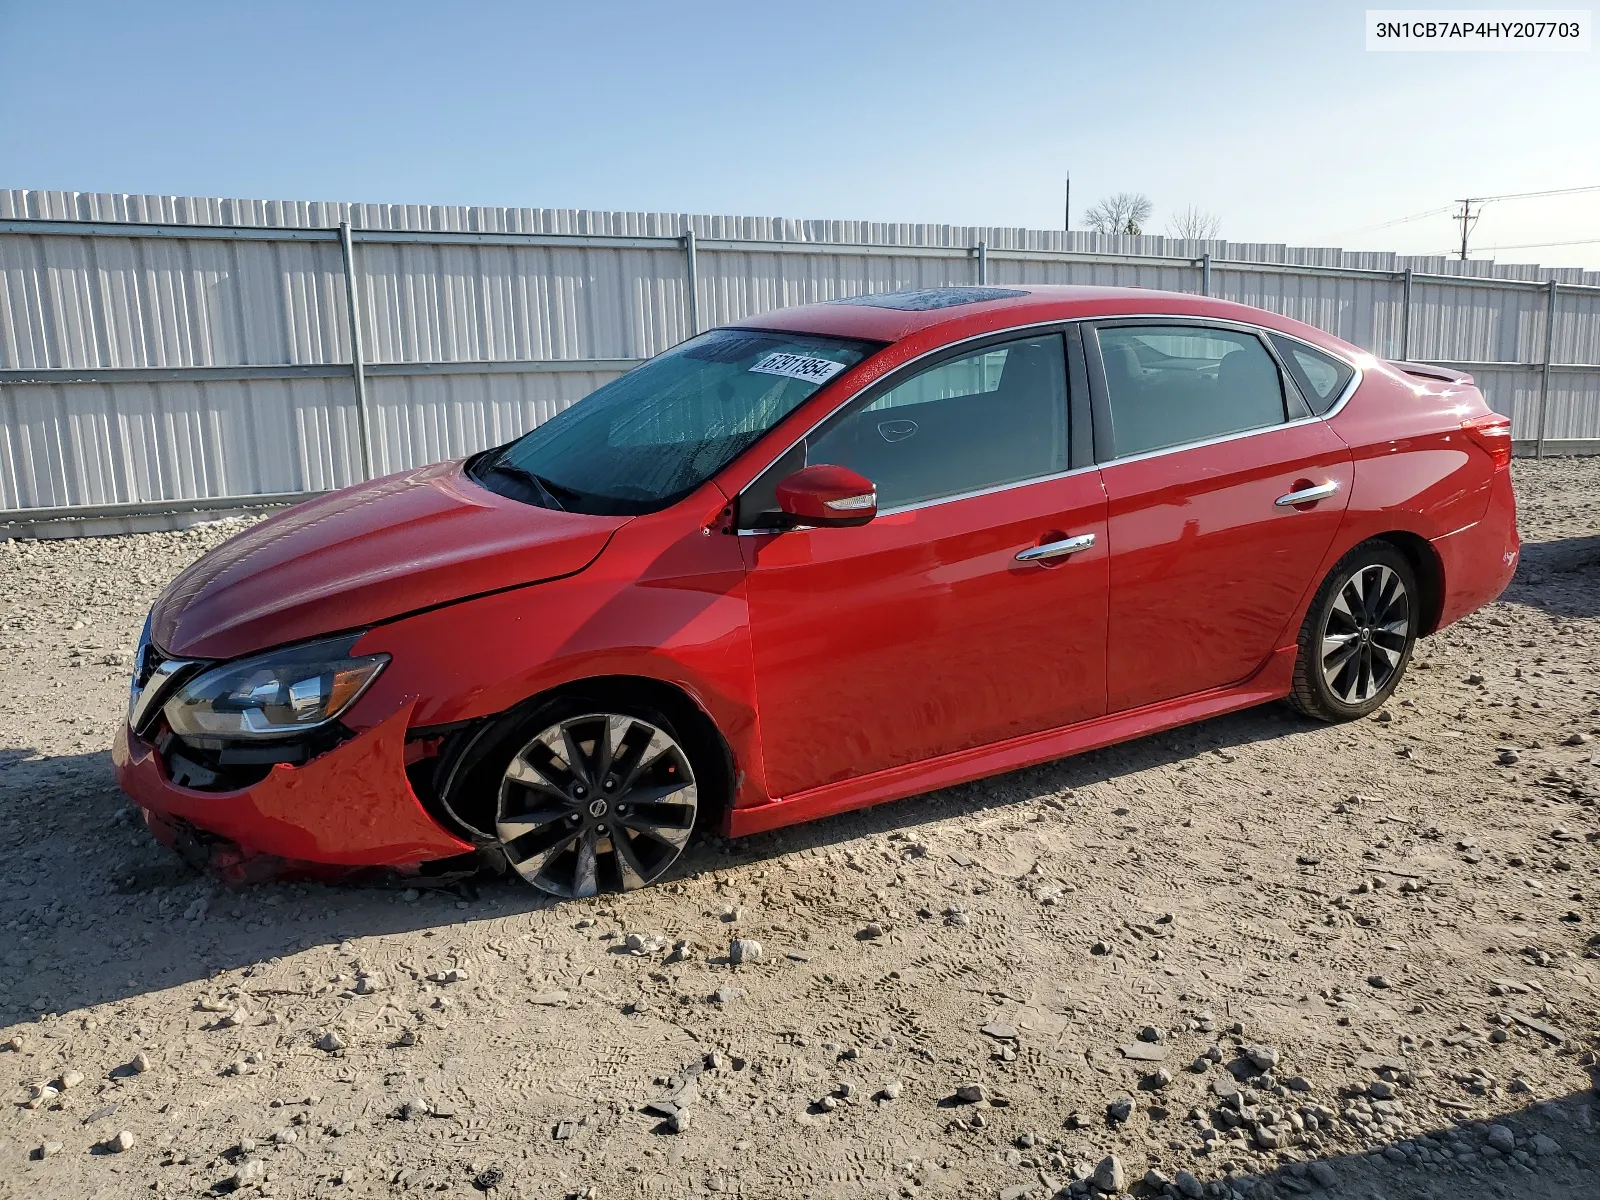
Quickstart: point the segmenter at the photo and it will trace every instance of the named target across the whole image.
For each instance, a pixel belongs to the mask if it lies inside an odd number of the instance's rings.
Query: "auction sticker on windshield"
[[[826,359],[785,352],[772,352],[750,368],[750,372],[772,374],[821,384],[846,368],[845,364]]]

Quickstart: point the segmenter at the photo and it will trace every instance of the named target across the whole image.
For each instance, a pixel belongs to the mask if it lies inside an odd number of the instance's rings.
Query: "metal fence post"
[[[1410,356],[1410,342],[1413,278],[1413,269],[1408,267],[1404,270],[1400,341],[1400,361],[1408,361]]]
[[[346,286],[352,371],[357,412],[359,445],[363,479],[374,478],[366,388],[365,369],[358,296],[357,269],[352,232],[348,221],[341,221],[339,228]]]
[[[1558,282],[1553,278],[1547,281],[1546,335],[1541,372],[1540,395],[1536,434],[1536,458],[1543,459],[1545,452],[1548,403],[1554,342],[1554,331],[1557,309]]]
[[[1202,255],[1200,262],[1201,272],[1201,295],[1208,298],[1211,294],[1211,254],[1207,252]]]
[[[977,281],[980,286],[987,285],[987,275],[986,240],[980,239],[977,245]]]
[[[682,239],[684,248],[686,268],[685,318],[690,337],[695,336],[700,332],[699,316],[696,235],[691,227],[684,232]]]

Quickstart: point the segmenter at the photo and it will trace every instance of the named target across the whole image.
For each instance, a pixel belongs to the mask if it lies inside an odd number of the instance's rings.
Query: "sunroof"
[[[906,311],[928,311],[981,302],[1010,299],[1028,295],[1029,291],[1024,290],[971,286],[961,286],[879,293],[839,299],[833,303],[864,305]]]

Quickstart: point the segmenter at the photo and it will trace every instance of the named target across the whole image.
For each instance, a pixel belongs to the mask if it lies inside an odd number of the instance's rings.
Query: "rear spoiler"
[[[1475,383],[1474,377],[1469,373],[1456,368],[1428,363],[1392,360],[1386,360],[1386,365],[1396,370],[1414,377],[1451,383],[1471,385]]]

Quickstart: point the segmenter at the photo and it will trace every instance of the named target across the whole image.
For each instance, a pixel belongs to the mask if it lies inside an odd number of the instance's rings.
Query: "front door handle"
[[[1313,503],[1331,497],[1338,491],[1339,485],[1335,480],[1322,484],[1299,489],[1286,494],[1276,499],[1275,503],[1276,507],[1292,507]]]
[[[1090,548],[1095,544],[1096,535],[1091,533],[1080,535],[1041,545],[1028,548],[1018,553],[1014,559],[1019,562],[1039,562],[1073,554]]]

